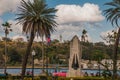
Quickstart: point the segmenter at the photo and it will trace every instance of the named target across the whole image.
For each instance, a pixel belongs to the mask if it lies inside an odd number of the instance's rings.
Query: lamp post
[[[32,80],[34,79],[34,58],[35,54],[36,54],[34,50],[32,52]]]
[[[99,56],[99,62],[98,66],[99,72],[99,78],[101,75],[100,64],[100,62],[101,58]]]

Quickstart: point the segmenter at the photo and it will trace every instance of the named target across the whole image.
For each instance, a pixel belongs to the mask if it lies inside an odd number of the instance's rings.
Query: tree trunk
[[[115,80],[117,76],[117,62],[118,56],[117,58],[118,48],[120,35],[120,28],[119,28],[116,40],[115,41],[114,48],[113,61],[113,78],[112,76],[113,79],[111,80]]]
[[[7,34],[5,32],[5,51],[4,64],[4,74],[6,74],[7,64],[6,66],[7,58]]]
[[[111,75],[112,73],[110,71],[110,70],[107,65],[104,64],[99,61],[98,63],[104,67]]]
[[[34,32],[32,30],[30,37],[30,39],[27,46],[26,54],[24,56],[22,66],[22,72],[21,76],[22,80],[23,80],[25,75],[27,62],[28,61],[28,57],[31,51],[31,47],[34,39]]]

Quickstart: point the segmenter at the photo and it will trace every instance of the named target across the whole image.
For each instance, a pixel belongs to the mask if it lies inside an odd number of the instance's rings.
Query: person
[[[42,76],[46,76],[47,75],[45,71],[43,69],[41,73]]]
[[[89,73],[85,72],[84,76],[88,76],[88,74]]]
[[[31,71],[27,71],[26,74],[28,76],[32,75],[32,72]]]
[[[89,74],[93,77],[94,75],[94,73]]]
[[[5,75],[8,76],[8,75],[7,71]]]
[[[99,76],[99,72],[97,72],[95,76]]]

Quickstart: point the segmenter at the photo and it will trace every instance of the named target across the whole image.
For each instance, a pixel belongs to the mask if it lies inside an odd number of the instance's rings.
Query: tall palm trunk
[[[24,76],[26,71],[26,67],[28,59],[28,57],[31,51],[31,47],[34,39],[34,32],[32,30],[30,37],[30,39],[27,46],[26,54],[24,56],[22,66],[22,72],[21,76],[22,80],[24,79]]]
[[[113,79],[111,80],[115,80],[117,76],[117,58],[118,60],[117,56],[118,52],[117,53],[118,49],[119,42],[120,34],[120,28],[119,28],[116,40],[115,39],[114,50],[113,63],[113,78],[112,76]]]
[[[4,63],[4,74],[6,74],[6,70],[7,66],[6,64],[7,60],[7,34],[5,32],[5,50]]]

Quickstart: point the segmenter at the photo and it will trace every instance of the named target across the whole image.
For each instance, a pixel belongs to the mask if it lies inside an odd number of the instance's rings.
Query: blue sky
[[[56,14],[59,17],[55,20],[59,23],[58,28],[56,28],[57,32],[53,33],[51,37],[53,39],[59,39],[59,35],[62,35],[64,41],[65,40],[70,40],[74,35],[78,35],[78,37],[80,37],[83,29],[85,29],[87,30],[89,39],[88,40],[92,42],[96,42],[103,41],[100,37],[100,35],[105,35],[106,33],[107,32],[113,29],[113,28],[109,22],[107,22],[102,12],[104,10],[108,8],[108,6],[103,5],[108,2],[110,2],[113,0],[46,0],[47,3],[49,7],[53,7],[59,10],[58,11]],[[21,0],[1,0],[0,3],[0,24],[5,23],[3,22],[8,21],[12,23],[13,33],[9,35],[11,38],[15,38],[19,36],[24,36],[21,34],[21,30],[18,29],[21,29],[20,25],[15,25],[16,21],[14,20],[16,16],[15,17],[15,13],[17,13],[17,6],[19,6]],[[3,36],[3,33],[1,33],[0,36]],[[36,39],[36,40],[40,41],[37,39]],[[24,0],[26,1],[28,0]]]

